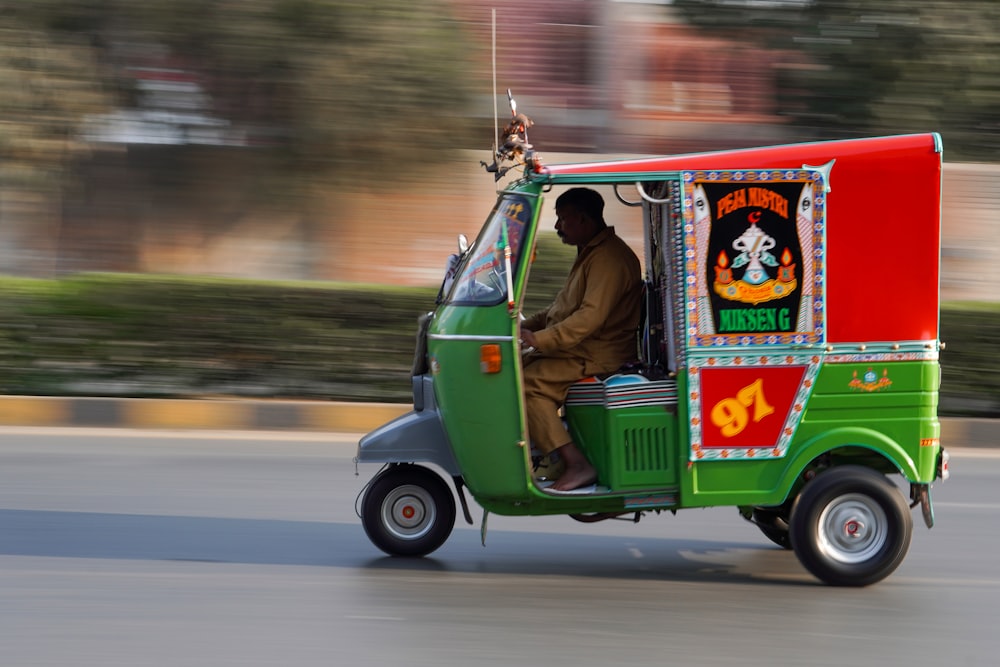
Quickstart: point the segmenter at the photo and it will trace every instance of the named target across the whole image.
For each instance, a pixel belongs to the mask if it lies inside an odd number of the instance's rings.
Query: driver
[[[638,257],[603,219],[604,200],[596,190],[579,187],[570,189],[557,198],[555,229],[564,243],[577,246],[577,256],[565,284],[549,307],[525,319],[521,324],[520,337],[523,345],[534,349],[525,355],[523,372],[528,430],[533,443],[546,457],[556,452],[565,464],[565,470],[550,488],[561,492],[596,483],[597,472],[571,438],[559,414],[570,386],[583,377],[612,373],[637,357],[636,332],[640,319],[641,297],[641,272]]]

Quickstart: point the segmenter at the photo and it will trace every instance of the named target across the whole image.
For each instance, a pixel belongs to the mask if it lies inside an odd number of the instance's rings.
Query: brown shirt
[[[585,374],[592,374],[612,372],[637,357],[636,332],[640,318],[641,298],[641,273],[639,260],[627,244],[616,235],[613,227],[608,227],[596,235],[578,254],[564,286],[548,308],[529,317],[521,326],[535,332],[537,350],[544,356],[567,356],[580,358],[584,363]]]

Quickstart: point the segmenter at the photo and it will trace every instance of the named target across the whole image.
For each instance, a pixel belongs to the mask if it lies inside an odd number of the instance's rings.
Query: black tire
[[[844,465],[823,472],[805,486],[792,513],[789,533],[792,547],[803,566],[821,581],[836,586],[866,586],[884,579],[898,567],[908,551],[912,532],[912,519],[907,502],[898,488],[882,474],[862,466]]]
[[[789,532],[789,519],[787,511],[780,507],[772,508],[763,508],[759,507],[753,509],[753,520],[764,536],[777,545],[787,550],[792,548]]]
[[[453,494],[442,478],[428,469],[414,465],[396,465],[382,472],[371,482],[362,500],[361,515],[364,530],[373,544],[389,555],[414,557],[427,555],[441,546],[448,538],[454,526],[456,515],[456,507]]]

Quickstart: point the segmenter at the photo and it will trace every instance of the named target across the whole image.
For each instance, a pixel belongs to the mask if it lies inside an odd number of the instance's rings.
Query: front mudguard
[[[438,465],[452,477],[459,477],[461,472],[444,429],[436,403],[431,377],[417,375],[413,380],[415,409],[379,427],[360,439],[355,463],[411,463],[424,462]]]

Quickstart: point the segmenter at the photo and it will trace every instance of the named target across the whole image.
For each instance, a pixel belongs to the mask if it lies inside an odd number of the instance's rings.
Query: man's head
[[[556,201],[555,208],[557,219],[555,226],[557,233],[564,243],[581,248],[607,226],[603,218],[604,200],[598,192],[590,188],[576,187],[568,190],[559,196]]]

